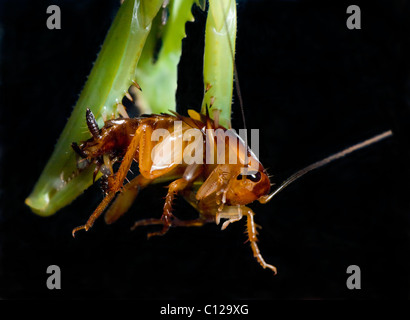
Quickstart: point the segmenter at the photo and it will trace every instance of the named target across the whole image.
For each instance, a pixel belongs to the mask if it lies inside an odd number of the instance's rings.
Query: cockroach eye
[[[252,174],[247,176],[249,180],[251,180],[253,182],[257,182],[261,180],[261,173],[259,172],[255,173],[257,174]]]
[[[253,182],[259,182],[261,179],[261,174],[262,173],[258,172],[255,174],[250,174],[246,175],[246,178],[252,181]],[[241,180],[243,177],[242,173],[237,176],[237,180]]]

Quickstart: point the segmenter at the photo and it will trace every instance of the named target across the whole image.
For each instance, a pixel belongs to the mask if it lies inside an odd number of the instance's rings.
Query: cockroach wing
[[[152,140],[157,140],[161,136],[164,138],[152,148],[151,154],[146,156],[151,156],[152,162],[150,173],[153,175],[158,175],[155,173],[164,172],[168,172],[177,166],[183,164],[183,149],[184,145],[183,138],[183,130],[176,130],[170,133],[165,129],[158,129],[154,131],[152,136]]]

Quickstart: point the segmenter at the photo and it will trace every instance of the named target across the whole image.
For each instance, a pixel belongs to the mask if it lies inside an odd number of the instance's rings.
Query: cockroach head
[[[246,174],[239,173],[233,177],[230,183],[230,187],[227,193],[227,201],[232,205],[246,205],[252,202],[269,193],[270,189],[270,182],[269,178],[263,169],[255,172],[249,172]]]

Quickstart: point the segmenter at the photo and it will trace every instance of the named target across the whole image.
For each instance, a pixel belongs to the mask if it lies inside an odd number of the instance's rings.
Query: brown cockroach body
[[[352,146],[297,171],[276,188],[269,194],[271,184],[266,171],[255,155],[238,135],[218,124],[218,112],[214,113],[214,122],[208,115],[201,115],[189,109],[189,118],[178,114],[144,115],[133,119],[126,117],[106,121],[104,126],[100,130],[91,111],[87,110],[86,117],[87,124],[92,137],[79,145],[73,142],[72,147],[83,159],[87,164],[95,163],[94,179],[99,171],[103,174],[102,185],[105,197],[84,225],[76,228],[72,231],[73,237],[78,230],[89,230],[100,215],[109,207],[105,214],[105,220],[107,224],[113,223],[129,209],[141,189],[154,182],[173,181],[169,184],[161,218],[153,218],[137,221],[133,227],[152,225],[163,225],[160,231],[149,233],[148,237],[155,235],[163,235],[173,226],[200,226],[210,222],[220,223],[221,218],[226,220],[222,225],[222,231],[231,223],[241,220],[244,215],[247,219],[247,234],[254,256],[263,268],[269,268],[276,274],[276,267],[265,262],[257,246],[257,232],[253,217],[254,213],[247,205],[257,200],[263,204],[269,202],[276,194],[307,173],[356,151],[378,142],[393,135],[391,129]],[[177,194],[183,196],[199,213],[197,218],[192,220],[180,220],[172,212],[172,202]],[[192,129],[207,141],[206,145],[202,139],[193,146],[207,145],[196,160],[206,161],[193,161],[181,155],[187,151],[189,155],[193,150],[189,139],[192,135],[185,136]],[[128,181],[127,175],[134,160],[138,163],[140,174],[124,185],[124,180]],[[155,134],[164,129],[170,135],[159,137]],[[121,162],[118,170],[114,173],[113,166],[114,162]],[[165,156],[166,162],[157,161],[160,155]],[[222,153],[226,161],[217,160]],[[169,148],[176,143],[180,148]],[[180,122],[180,128],[174,125]],[[222,145],[222,151],[217,148]]]
[[[201,115],[191,110],[189,118],[178,114],[143,115],[137,118],[122,118],[106,121],[104,126],[100,130],[91,111],[87,110],[86,119],[92,137],[79,145],[73,143],[73,149],[86,161],[96,163],[94,179],[99,170],[103,175],[103,188],[105,196],[85,225],[75,228],[73,234],[82,229],[87,230],[91,228],[95,220],[109,207],[105,215],[105,221],[109,224],[115,221],[128,210],[141,189],[155,181],[173,181],[169,184],[161,218],[137,221],[133,227],[148,225],[163,225],[160,231],[149,233],[147,237],[165,234],[171,226],[201,226],[212,221],[219,225],[220,219],[227,219],[222,225],[222,229],[246,216],[248,239],[255,257],[263,268],[270,268],[276,275],[276,268],[264,261],[257,245],[257,234],[253,211],[245,205],[266,198],[270,190],[270,181],[266,171],[253,153],[238,136],[234,143],[229,138],[236,135],[218,124],[217,112],[214,122],[208,115]],[[192,147],[185,135],[189,129],[196,129],[208,143],[207,148],[214,152],[208,159],[204,152],[200,157],[205,161],[191,162],[183,158],[181,153],[186,152]],[[198,218],[191,220],[179,220],[172,212],[172,202],[179,193],[199,212]],[[180,149],[171,149],[172,159],[165,164],[159,165],[155,159],[161,153],[167,153],[171,142],[180,145]],[[133,161],[138,162],[139,174],[128,183],[124,184]],[[220,153],[217,149],[218,140],[223,142],[225,158],[231,160],[222,162],[215,161]],[[158,129],[166,129],[170,135],[157,140],[152,134]],[[113,164],[118,161],[122,162],[117,171],[113,172]],[[254,171],[244,171],[251,164]],[[176,121],[181,124],[178,131],[175,125]],[[232,161],[232,150],[237,161]]]

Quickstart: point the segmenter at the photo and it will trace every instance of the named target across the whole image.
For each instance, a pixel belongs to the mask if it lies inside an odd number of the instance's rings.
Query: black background
[[[161,186],[152,186],[143,191],[128,214],[113,225],[107,227],[101,218],[89,232],[80,232],[74,240],[70,230],[84,223],[103,197],[97,185],[88,190],[73,203],[49,218],[36,217],[24,203],[47,161],[83,86],[117,9],[119,1],[1,1],[0,14],[1,38],[0,138],[1,171],[0,252],[0,298],[77,298],[201,299],[364,299],[409,298],[409,238],[409,161],[408,124],[410,120],[409,99],[409,71],[410,7],[407,1],[354,1],[362,10],[362,30],[349,30],[346,26],[348,1],[239,1],[238,12],[237,65],[248,127],[260,129],[260,158],[277,184],[297,170],[344,148],[388,129],[394,129],[395,136],[311,173],[292,185],[268,204],[252,203],[256,222],[262,226],[259,245],[266,261],[277,266],[279,272],[277,276],[259,266],[253,257],[244,233],[244,221],[233,224],[225,232],[213,224],[198,228],[171,229],[165,236],[146,240],[147,229],[129,230],[134,221],[146,217],[160,217],[166,190]],[[198,109],[202,98],[201,65],[205,14],[194,9],[197,21],[187,25],[187,38],[184,43],[177,100],[180,113],[189,108]],[[62,15],[62,30],[48,30],[46,8],[52,4],[60,5]],[[62,290],[48,290],[46,285],[48,265],[57,265],[61,268]],[[362,277],[361,290],[349,290],[346,286],[348,265],[359,265]],[[176,201],[175,214],[194,215],[193,210],[181,199]],[[233,107],[234,128],[243,127],[237,102]]]

